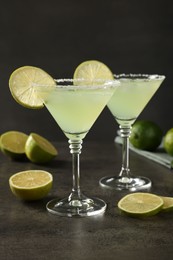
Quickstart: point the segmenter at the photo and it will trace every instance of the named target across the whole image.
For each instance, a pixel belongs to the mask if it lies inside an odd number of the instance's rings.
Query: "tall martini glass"
[[[165,76],[156,75],[128,74],[130,75],[123,74],[117,75],[114,77],[119,80],[121,85],[114,94],[110,101],[108,103],[108,107],[119,125],[120,131],[120,135],[122,138],[122,167],[120,172],[118,176],[113,176],[103,177],[99,182],[101,186],[106,188],[118,190],[123,190],[136,191],[145,189],[149,189],[151,186],[151,182],[148,178],[141,176],[133,176],[130,171],[129,164],[129,139],[131,131],[131,126],[152,97],[158,89],[161,84],[165,78]]]
[[[65,80],[56,80],[57,84],[56,86],[42,86],[37,85],[37,90],[39,97],[41,97],[48,110],[64,133],[68,140],[70,151],[72,155],[72,169],[73,183],[72,190],[69,196],[59,201],[59,199],[54,199],[49,202],[46,207],[49,212],[63,216],[91,216],[105,211],[106,207],[106,203],[102,200],[98,198],[89,198],[82,193],[80,186],[80,160],[79,156],[81,152],[83,140],[93,124],[112,96],[118,84],[116,80],[110,81],[103,81],[101,80],[93,81],[91,85],[80,85],[81,81],[69,79]]]

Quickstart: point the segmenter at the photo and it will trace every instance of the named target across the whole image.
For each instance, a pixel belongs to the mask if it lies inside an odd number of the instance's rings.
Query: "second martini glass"
[[[47,205],[47,210],[52,213],[63,216],[91,216],[105,211],[106,207],[106,203],[102,200],[98,198],[89,198],[82,193],[80,187],[80,163],[79,156],[81,152],[83,139],[86,135],[105,106],[112,96],[118,84],[116,80],[110,81],[93,81],[91,85],[80,85],[82,80],[77,80],[69,79],[67,80],[61,79],[56,81],[57,85],[43,86],[37,85],[37,90],[39,97],[41,97],[45,105],[50,113],[54,118],[68,139],[70,151],[72,155],[72,164],[73,186],[70,195],[62,200],[56,199],[51,200]]]
[[[131,131],[131,127],[133,123],[157,90],[165,78],[165,76],[156,75],[128,74],[130,75],[122,74],[120,75],[116,75],[115,78],[119,80],[121,85],[117,90],[109,102],[108,107],[119,125],[120,131],[120,135],[122,138],[122,167],[120,172],[118,176],[113,176],[103,177],[99,182],[101,186],[109,189],[122,190],[136,191],[145,189],[149,189],[151,186],[151,182],[148,178],[141,176],[133,176],[130,171],[129,164],[129,139]]]

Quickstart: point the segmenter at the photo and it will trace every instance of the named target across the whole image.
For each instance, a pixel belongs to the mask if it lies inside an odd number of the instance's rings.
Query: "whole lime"
[[[173,156],[173,128],[172,128],[168,130],[165,135],[163,143],[164,148],[168,154],[171,154],[169,155]]]
[[[163,134],[163,133],[160,127],[155,123],[151,121],[145,120],[137,120],[132,127],[132,129],[130,139],[130,143],[136,148],[143,150],[154,151],[160,144],[162,140]]]

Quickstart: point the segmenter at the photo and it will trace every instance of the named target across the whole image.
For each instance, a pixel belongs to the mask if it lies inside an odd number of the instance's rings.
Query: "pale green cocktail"
[[[116,120],[120,126],[120,134],[122,138],[123,143],[122,152],[123,152],[122,157],[123,161],[121,170],[118,176],[103,177],[99,182],[101,186],[106,188],[118,190],[124,190],[135,191],[145,189],[149,189],[151,186],[151,182],[148,178],[141,176],[136,177],[131,175],[129,165],[129,138],[131,130],[131,126],[154,94],[158,89],[161,84],[165,78],[165,76],[140,74],[131,74],[127,75],[124,74],[120,75],[116,75],[115,78],[119,80],[121,84],[111,99],[108,103],[108,107]]]
[[[49,212],[63,216],[91,216],[105,211],[106,207],[106,203],[102,200],[98,198],[89,198],[84,195],[83,194],[80,189],[80,177],[79,156],[81,152],[82,144],[82,140],[86,135],[93,124],[112,96],[119,83],[115,80],[109,81],[93,82],[93,84],[88,86],[83,85],[78,87],[78,81],[70,80],[57,80],[57,86],[36,86],[37,92],[39,96],[43,101],[45,105],[60,127],[69,140],[70,153],[72,154],[72,162],[73,184],[72,191],[68,197],[59,201],[59,199],[55,199],[47,203],[47,209]]]
[[[46,96],[44,91],[43,93],[46,97],[44,103],[47,108],[58,124],[64,133],[68,138],[79,139],[83,139],[91,127],[94,123],[98,116],[106,105],[111,96],[112,96],[113,88],[108,87],[104,89],[98,86],[78,86],[80,87],[72,86],[58,86],[53,89]]]
[[[149,79],[145,78],[138,78],[129,80],[129,79],[124,78],[120,79],[121,83],[121,88],[117,89],[116,93],[111,99],[108,104],[108,107],[115,118],[120,125],[128,124],[132,125],[141,112],[152,97],[159,87],[161,83],[162,79],[156,79],[153,74]]]

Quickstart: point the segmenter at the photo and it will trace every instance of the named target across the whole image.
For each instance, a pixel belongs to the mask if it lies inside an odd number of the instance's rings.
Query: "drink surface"
[[[108,107],[115,118],[119,124],[124,125],[128,125],[133,123],[144,108],[159,87],[162,81],[163,80],[156,80],[134,79],[136,80],[128,79],[120,79],[121,84],[119,88],[117,88],[117,89],[113,96],[108,103]]]
[[[47,91],[46,96],[44,89],[40,88],[39,95],[44,99],[44,103],[48,110],[54,118],[64,133],[68,138],[79,139],[84,138],[87,133],[111,97],[115,89],[111,87],[107,88],[87,87],[88,88],[82,87],[61,87],[63,88],[57,86],[56,88],[53,88]]]

